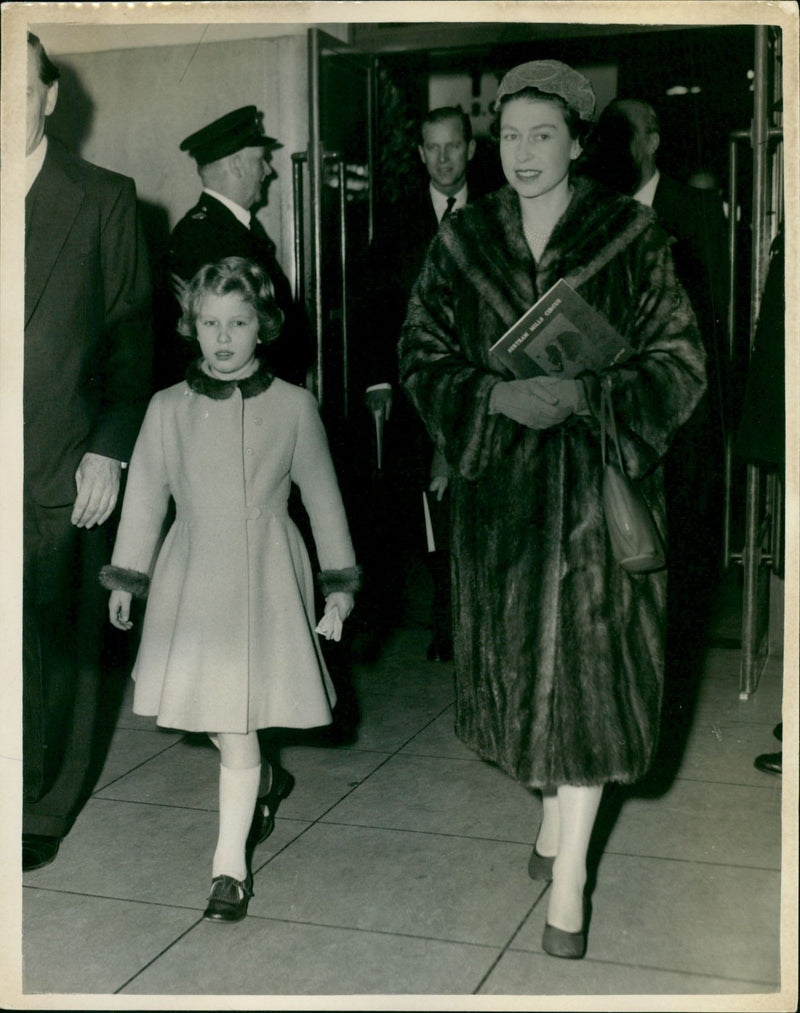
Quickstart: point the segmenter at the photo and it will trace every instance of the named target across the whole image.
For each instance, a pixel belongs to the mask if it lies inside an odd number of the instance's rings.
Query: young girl
[[[149,597],[133,676],[135,680],[134,713],[155,716],[161,726],[207,732],[220,751],[220,820],[206,920],[237,921],[244,917],[253,891],[245,853],[249,831],[266,815],[256,809],[261,767],[257,730],[269,727],[307,728],[330,723],[335,696],[315,632],[313,576],[306,547],[286,508],[292,480],[298,484],[309,516],[322,572],[318,576],[326,611],[319,630],[338,639],[342,622],[352,610],[359,573],[326,437],[313,395],[272,376],[258,351],[277,337],[283,321],[268,276],[251,261],[233,256],[199,270],[184,294],[180,332],[198,339],[203,356],[189,368],[186,381],[156,393],[150,404],[132,457],[123,510],[111,565],[103,568],[100,581],[110,590],[109,619],[118,629],[130,629],[131,596]],[[151,568],[170,496],[175,499],[176,517]]]

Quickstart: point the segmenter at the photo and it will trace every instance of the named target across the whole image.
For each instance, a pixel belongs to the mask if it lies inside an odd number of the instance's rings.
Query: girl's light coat
[[[330,723],[335,693],[320,651],[315,628],[313,575],[306,547],[286,509],[292,480],[298,484],[311,524],[322,570],[353,567],[355,557],[326,435],[312,394],[275,378],[265,391],[244,398],[237,386],[230,397],[220,400],[195,392],[185,381],[156,394],[151,401],[132,458],[121,522],[112,560],[113,565],[150,573],[171,494],[176,502],[176,517],[157,556],[135,668],[134,712],[156,716],[160,725],[195,731],[243,732],[266,727],[311,727]]]

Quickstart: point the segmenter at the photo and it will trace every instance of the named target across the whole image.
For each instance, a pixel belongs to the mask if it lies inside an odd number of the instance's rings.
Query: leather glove
[[[559,424],[585,404],[582,385],[577,381],[544,376],[498,383],[492,390],[489,408],[490,413],[501,413],[530,428],[543,430]]]

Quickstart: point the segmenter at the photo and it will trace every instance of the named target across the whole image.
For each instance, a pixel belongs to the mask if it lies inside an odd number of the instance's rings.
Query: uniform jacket
[[[150,403],[133,455],[118,536],[112,559],[114,567],[153,574],[138,655],[132,675],[136,680],[134,711],[158,717],[159,724],[196,731],[242,732],[271,726],[310,727],[329,723],[335,695],[318,645],[311,566],[305,544],[286,510],[291,481],[299,485],[323,571],[353,568],[355,561],[344,510],[316,403],[309,392],[274,378],[262,367],[254,376],[236,383],[215,381],[195,368],[191,379],[157,393]],[[175,500],[176,516],[152,569],[153,559],[170,496]]]
[[[489,347],[558,278],[591,266],[594,274],[576,287],[639,351],[635,359],[607,371],[628,473],[637,480],[663,532],[664,510],[660,462],[677,429],[689,418],[704,388],[704,353],[691,307],[675,276],[665,237],[650,211],[628,198],[607,196],[589,181],[580,181],[537,266],[522,233],[518,196],[507,187],[454,215],[439,231],[412,296],[400,346],[401,379],[451,468],[457,734],[481,755],[529,786],[635,781],[647,768],[656,742],[662,689],[665,574],[629,575],[612,558],[602,507],[600,433],[596,414],[574,416],[550,430],[535,431],[487,410],[493,386],[508,376],[490,360]],[[597,410],[599,379],[587,379],[591,405]]]
[[[281,336],[270,347],[268,353],[270,364],[277,374],[290,382],[303,383],[311,360],[311,345],[308,327],[301,312],[294,304],[288,279],[277,261],[275,245],[260,225],[251,230],[244,226],[228,208],[209,194],[203,192],[197,203],[177,224],[171,235],[167,268],[188,282],[202,266],[229,256],[238,256],[253,260],[263,268],[272,280],[276,301],[287,317]],[[182,362],[179,367],[182,375],[187,362]]]
[[[134,181],[76,158],[51,137],[43,165],[26,198],[25,277],[24,429],[26,488],[35,501],[44,506],[68,505],[75,500],[75,471],[84,453],[89,451],[123,461],[129,458],[149,393],[152,347],[149,274],[144,243],[138,222]]]

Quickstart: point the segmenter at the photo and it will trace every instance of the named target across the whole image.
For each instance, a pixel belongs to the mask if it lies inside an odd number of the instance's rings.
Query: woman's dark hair
[[[495,141],[499,140],[502,109],[509,102],[515,99],[524,98],[530,101],[546,101],[555,105],[562,111],[570,136],[584,146],[592,127],[590,122],[582,119],[576,110],[568,104],[564,98],[558,94],[544,92],[533,86],[524,88],[517,92],[503,96],[498,104],[492,121],[490,125],[490,135]]]
[[[183,313],[177,325],[178,333],[193,340],[196,336],[196,322],[202,300],[207,295],[222,296],[233,293],[252,305],[259,319],[259,337],[264,346],[278,339],[284,320],[284,314],[275,301],[273,284],[267,273],[255,262],[239,257],[227,257],[216,263],[205,265],[197,272],[189,284],[182,300]]]
[[[36,52],[39,63],[39,76],[41,81],[45,86],[49,87],[58,80],[60,76],[60,72],[49,58],[39,38],[33,32],[27,32],[27,39],[28,45]]]
[[[474,136],[470,117],[463,110],[460,106],[445,106],[429,111],[419,124],[419,132],[418,143],[424,146],[424,139],[423,128],[427,125],[434,125],[452,119],[456,119],[461,123],[464,142],[468,145]]]

